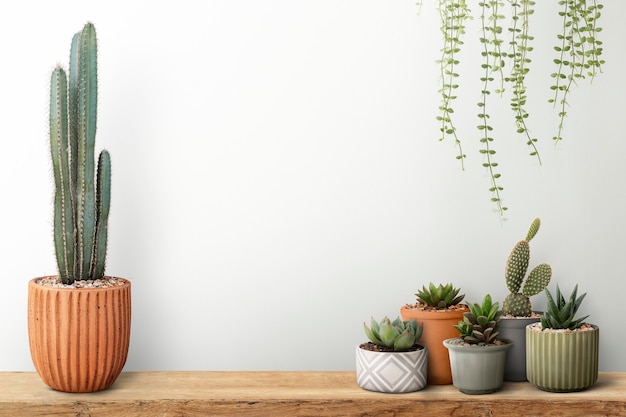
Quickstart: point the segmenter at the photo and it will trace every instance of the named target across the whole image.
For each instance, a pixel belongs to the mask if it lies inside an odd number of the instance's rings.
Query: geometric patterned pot
[[[45,384],[56,390],[75,393],[100,391],[112,385],[121,372],[127,358],[130,336],[131,305],[130,282],[126,280],[124,285],[105,288],[55,288],[36,284],[40,277],[29,281],[28,294],[28,321],[29,341],[32,361],[39,375]]]
[[[423,389],[427,382],[427,349],[425,348],[416,351],[402,352],[376,352],[363,349],[356,346],[356,372],[358,385],[367,390],[388,393],[404,393],[417,391]]]
[[[537,326],[532,324],[526,327],[527,373],[528,380],[542,390],[553,392],[571,392],[584,390],[594,384],[598,376],[599,336],[599,328],[592,324],[593,330],[564,332],[553,332],[533,330],[532,326]]]

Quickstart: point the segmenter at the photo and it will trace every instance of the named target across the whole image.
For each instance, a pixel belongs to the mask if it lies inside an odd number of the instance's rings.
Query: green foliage
[[[559,13],[562,19],[561,33],[557,34],[558,43],[554,48],[558,56],[553,60],[557,70],[550,75],[554,80],[550,88],[555,93],[549,101],[559,108],[559,123],[557,133],[552,139],[556,141],[562,140],[562,132],[568,105],[567,99],[571,90],[578,80],[585,79],[587,75],[593,80],[605,62],[601,57],[603,49],[602,43],[597,37],[602,28],[598,26],[598,20],[601,16],[603,5],[594,0],[561,0],[557,3],[563,8]]]
[[[453,287],[451,283],[444,285],[440,284],[436,286],[431,282],[428,287],[423,286],[422,290],[418,290],[418,293],[416,294],[418,303],[430,306],[436,309],[445,309],[451,306],[459,304],[464,299],[464,294],[458,295],[460,289]]]
[[[416,320],[402,321],[398,317],[392,322],[387,316],[380,323],[372,318],[370,328],[364,323],[364,330],[369,340],[373,343],[380,346],[391,348],[395,351],[406,351],[412,348],[418,343],[423,331],[423,325],[418,325]]]
[[[534,37],[529,30],[535,11],[535,0],[479,0],[475,13],[479,27],[476,31],[468,27],[473,17],[466,0],[438,0],[438,5],[442,43],[441,56],[437,61],[441,81],[438,91],[441,98],[436,119],[439,124],[440,140],[451,138],[458,149],[456,156],[465,170],[466,148],[463,133],[456,130],[454,105],[460,85],[461,71],[460,59],[467,31],[478,33],[480,45],[480,68],[478,114],[479,122],[476,127],[480,133],[478,151],[482,158],[481,165],[488,172],[490,194],[500,216],[504,216],[507,209],[503,199],[503,186],[495,143],[494,124],[489,110],[493,107],[493,96],[508,94],[516,132],[523,136],[532,156],[541,164],[537,137],[532,135],[529,123],[527,76],[531,70]],[[598,38],[602,28],[598,25],[603,6],[596,0],[557,0],[564,9],[559,12],[558,19],[555,23],[559,44],[554,47],[559,57],[554,61],[558,69],[552,74],[554,96],[549,101],[558,107],[559,125],[555,140],[560,140],[566,111],[568,94],[579,79],[596,76],[605,62],[602,58],[602,43]],[[536,44],[543,45],[547,44],[544,39]],[[418,8],[422,6],[423,1],[418,1]]]
[[[583,324],[588,315],[581,318],[575,319],[575,316],[586,294],[586,293],[577,298],[577,292],[578,286],[576,285],[567,301],[557,285],[555,301],[547,287],[545,291],[548,301],[548,305],[544,314],[541,319],[543,329],[567,329],[574,330],[580,328]]]
[[[76,280],[102,278],[106,256],[108,214],[110,205],[110,156],[105,149],[99,155],[96,181],[93,177],[96,171],[94,151],[97,116],[97,44],[95,28],[92,23],[87,23],[82,30],[74,35],[70,53],[69,82],[64,68],[58,67],[52,71],[50,90],[50,143],[55,183],[54,216],[54,231],[55,249],[59,271],[63,283],[69,284]]]
[[[510,292],[503,301],[503,313],[521,317],[529,317],[532,312],[532,306],[529,297],[537,294],[547,287],[550,281],[552,274],[552,270],[549,264],[545,263],[536,266],[530,273],[524,282],[529,265],[530,255],[530,247],[529,243],[537,233],[540,227],[540,218],[535,218],[530,227],[525,240],[519,241],[514,247],[507,260],[505,271],[505,278],[507,287]],[[521,294],[519,289],[522,288]]]
[[[497,302],[493,303],[489,293],[484,298],[481,304],[469,304],[470,312],[464,314],[464,319],[454,326],[460,333],[460,337],[467,343],[484,345],[494,343],[499,335],[498,329],[500,324],[500,318],[502,313]]]

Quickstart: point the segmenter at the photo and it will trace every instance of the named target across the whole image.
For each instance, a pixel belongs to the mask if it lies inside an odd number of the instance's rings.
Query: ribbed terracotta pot
[[[414,351],[402,352],[376,352],[356,347],[356,372],[358,385],[367,390],[388,393],[404,393],[417,391],[423,389],[427,382],[427,363],[428,353],[427,348]]]
[[[527,375],[528,380],[542,390],[553,392],[572,392],[585,390],[596,382],[598,375],[599,343],[599,327],[592,325],[593,330],[564,332],[554,332],[533,330],[532,327],[538,325],[532,324],[526,327]]]
[[[428,348],[428,384],[437,385],[452,384],[452,378],[448,350],[443,346],[443,341],[450,338],[454,338],[459,336],[459,331],[452,327],[463,319],[463,314],[470,311],[468,307],[464,309],[452,310],[436,310],[428,311],[403,305],[401,309],[402,320],[405,321],[413,319],[424,326],[422,335],[419,343]]]
[[[45,384],[58,391],[78,393],[99,391],[110,387],[120,374],[126,361],[130,341],[131,301],[130,282],[124,279],[125,285],[105,288],[56,288],[39,285],[38,278],[29,281],[28,294],[28,327],[31,356],[37,372]]]

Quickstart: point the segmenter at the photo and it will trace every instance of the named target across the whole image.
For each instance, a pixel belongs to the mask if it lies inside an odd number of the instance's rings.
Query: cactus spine
[[[537,294],[543,290],[549,283],[551,278],[552,272],[550,265],[545,263],[536,266],[530,273],[527,278],[521,293],[519,292],[527,272],[529,264],[530,254],[530,247],[529,243],[534,237],[538,231],[540,226],[540,219],[536,218],[532,223],[527,234],[526,239],[518,242],[514,247],[507,260],[505,271],[505,276],[507,287],[510,292],[503,301],[502,309],[503,313],[519,317],[529,317],[532,312],[532,306],[529,297]]]
[[[97,44],[95,26],[87,22],[82,31],[73,36],[70,56],[69,83],[64,68],[56,67],[51,76],[50,103],[50,139],[55,185],[54,220],[54,234],[57,262],[62,282],[68,284],[76,280],[103,278],[106,255],[108,214],[110,205],[110,156],[106,150],[101,151],[98,162],[97,185],[94,180],[95,164],[94,154],[97,114]]]

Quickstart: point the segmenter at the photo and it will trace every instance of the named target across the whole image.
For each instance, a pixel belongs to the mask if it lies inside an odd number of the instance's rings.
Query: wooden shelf
[[[44,385],[36,374],[31,372],[0,372],[0,416],[88,416],[92,417],[179,416],[309,416],[313,417],[366,416],[488,416],[626,416],[626,373],[601,373],[598,382],[585,392],[561,394],[543,392],[528,383],[505,383],[502,389],[494,394],[473,396],[462,394],[452,386],[427,386],[424,390],[407,394],[384,394],[365,391],[357,386],[354,372],[178,372],[124,372],[109,390],[90,394],[69,394],[54,391]]]

